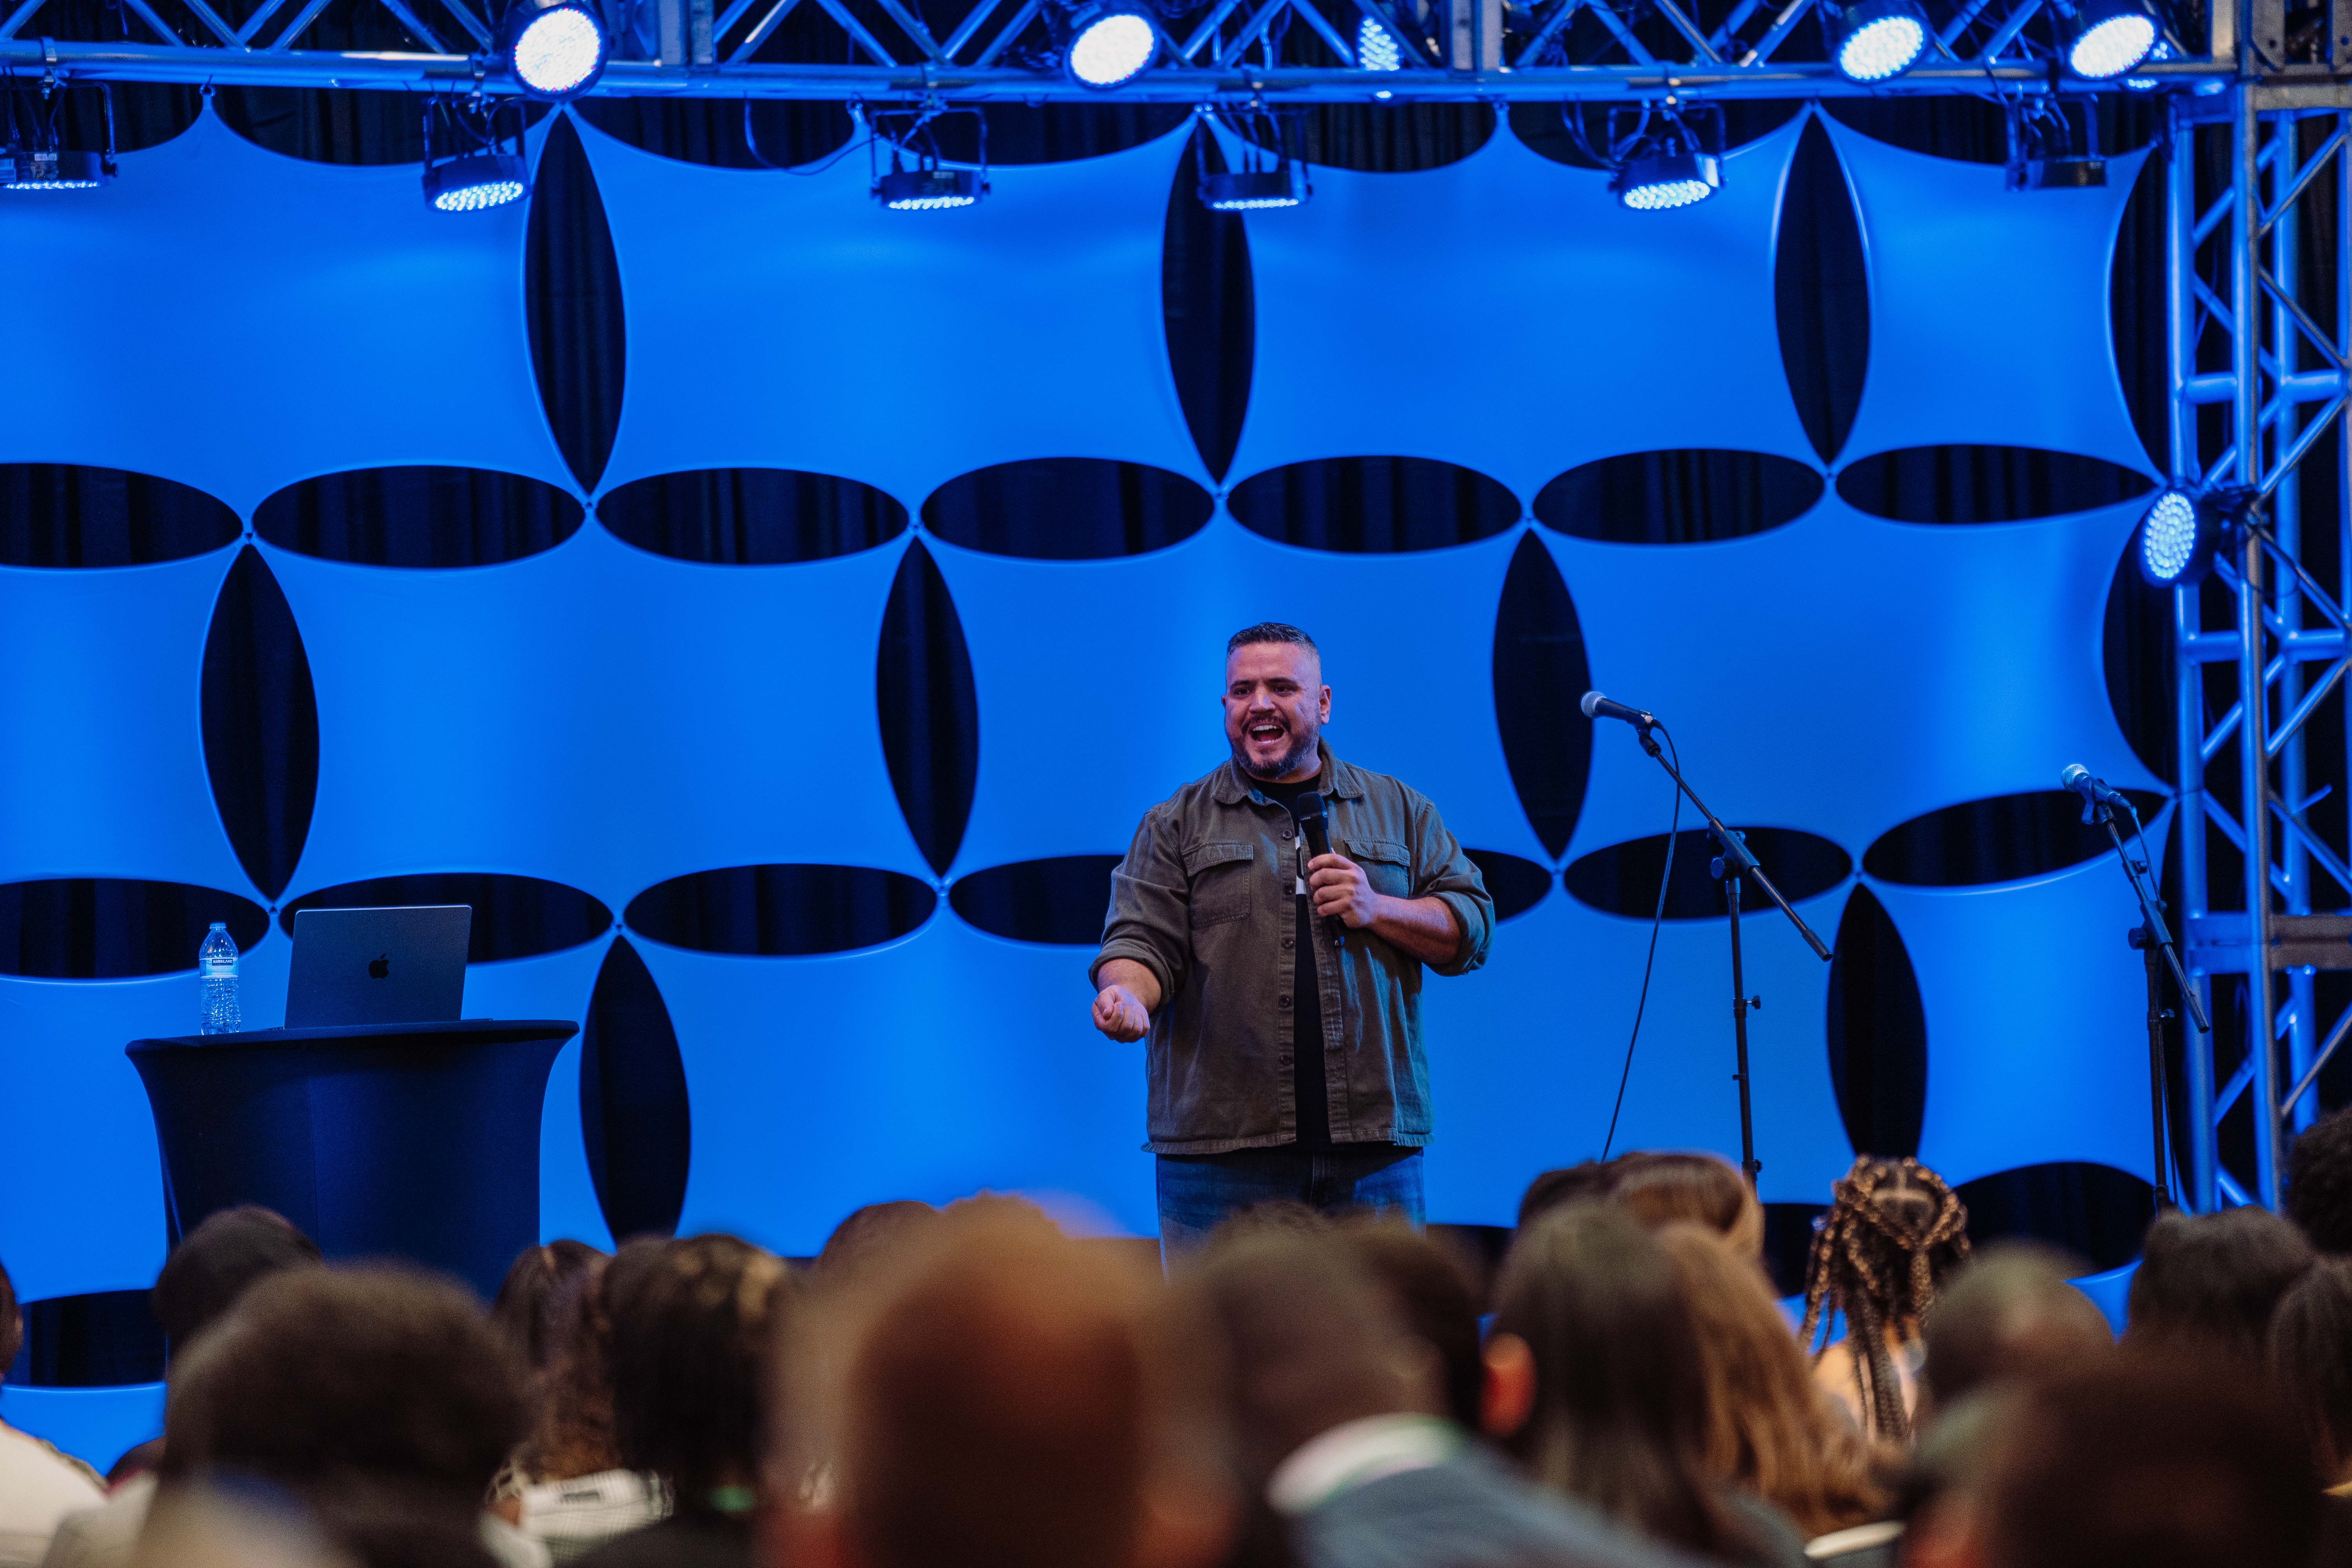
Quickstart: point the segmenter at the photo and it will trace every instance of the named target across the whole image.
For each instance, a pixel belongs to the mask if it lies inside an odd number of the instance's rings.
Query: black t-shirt
[[[1318,979],[1314,956],[1314,919],[1310,897],[1303,892],[1296,895],[1295,940],[1297,957],[1293,989],[1294,1029],[1293,1063],[1298,1146],[1308,1151],[1332,1148],[1325,1077],[1326,1066]],[[1298,797],[1319,787],[1319,775],[1293,784],[1251,780],[1260,793],[1294,812]]]

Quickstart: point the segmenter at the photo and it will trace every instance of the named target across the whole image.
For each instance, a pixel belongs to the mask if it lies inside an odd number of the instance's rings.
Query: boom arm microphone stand
[[[1710,874],[1723,882],[1728,910],[1738,1098],[1742,1148],[1742,1168],[1752,1190],[1759,1188],[1760,1166],[1754,1151],[1747,1015],[1751,1007],[1760,1008],[1761,997],[1748,997],[1745,992],[1741,931],[1741,873],[1750,875],[1821,960],[1829,961],[1833,953],[1800,916],[1762,869],[1738,833],[1727,828],[1697,795],[1653,736],[1655,721],[1643,715],[1634,725],[1643,749],[1667,772],[1679,789],[1704,818],[1722,852],[1711,862]]]

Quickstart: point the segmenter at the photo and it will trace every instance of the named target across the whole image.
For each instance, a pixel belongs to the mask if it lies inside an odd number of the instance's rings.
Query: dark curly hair
[[[2352,1107],[2324,1116],[2294,1140],[2289,1152],[2284,1211],[2319,1251],[2333,1255],[2352,1254]]]
[[[2145,1235],[2142,1259],[2128,1289],[2126,1342],[2141,1348],[2157,1345],[2184,1349],[2251,1365],[2261,1362],[2275,1308],[2291,1287],[2312,1268],[2317,1255],[2295,1226],[2265,1209],[2249,1206],[2198,1216],[2169,1210],[2158,1215]]]
[[[1808,1258],[1805,1311],[1799,1337],[1818,1361],[1831,1315],[1843,1311],[1868,1435],[1898,1442],[1909,1440],[1910,1423],[1886,1342],[1888,1329],[1915,1326],[1934,1300],[1938,1279],[1969,1257],[1967,1208],[1940,1176],[1911,1159],[1893,1160],[1864,1155],[1833,1187],[1833,1205],[1822,1218]]]

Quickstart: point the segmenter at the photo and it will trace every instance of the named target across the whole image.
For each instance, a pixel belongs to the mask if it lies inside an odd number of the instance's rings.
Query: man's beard
[[[1245,741],[1234,741],[1230,742],[1235,763],[1246,775],[1263,781],[1276,781],[1305,764],[1309,759],[1317,756],[1318,737],[1315,732],[1296,740],[1291,749],[1274,763],[1263,767],[1249,761]]]

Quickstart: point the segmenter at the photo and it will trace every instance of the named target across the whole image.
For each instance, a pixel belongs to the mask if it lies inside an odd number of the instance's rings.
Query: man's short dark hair
[[[2328,1483],[2345,1479],[2341,1472],[2352,1460],[2352,1259],[2330,1258],[2315,1266],[2281,1300],[2271,1323],[2268,1355],[2272,1384],[2297,1420]]]
[[[2333,1255],[2352,1254],[2352,1108],[2324,1116],[2294,1140],[2289,1151],[2284,1210],[2320,1251]]]
[[[1319,658],[1319,649],[1310,636],[1299,627],[1284,623],[1263,622],[1243,628],[1229,638],[1227,647],[1228,657],[1242,647],[1259,644],[1287,644],[1304,647]]]
[[[198,1332],[226,1314],[243,1292],[261,1279],[284,1269],[320,1264],[321,1254],[317,1245],[283,1215],[257,1205],[242,1205],[213,1213],[183,1237],[168,1257],[151,1293],[152,1311],[164,1331],[170,1353],[177,1356]]]
[[[2272,1316],[2284,1294],[2316,1260],[2312,1247],[2294,1225],[2265,1209],[2247,1206],[2202,1216],[2166,1211],[2150,1225],[2127,1301],[2127,1340],[2143,1349],[2155,1342],[2182,1347],[2257,1366],[2263,1356]]]
[[[1924,1365],[1922,1374],[1939,1412],[1983,1388],[2015,1379],[2085,1365],[2111,1348],[2113,1337],[2107,1321],[2089,1298],[2069,1282],[2069,1274],[2085,1272],[2053,1248],[2016,1241],[1997,1243],[1984,1251],[1938,1297],[1923,1319]]]

